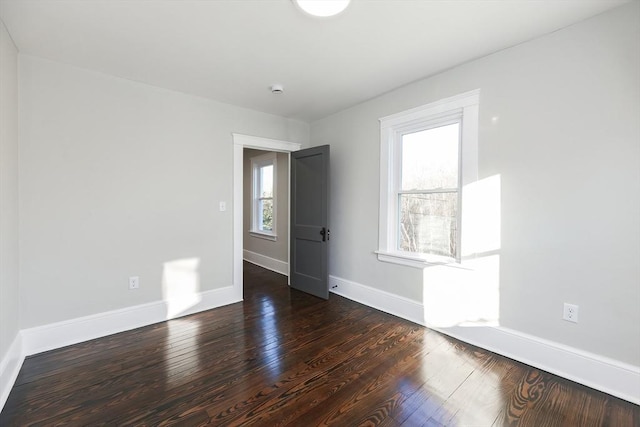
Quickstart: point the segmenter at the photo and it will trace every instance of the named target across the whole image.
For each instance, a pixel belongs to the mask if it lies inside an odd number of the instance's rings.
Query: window
[[[477,143],[479,90],[467,93],[381,119],[381,171],[379,248],[377,252],[379,260],[424,268],[428,263],[445,263],[461,261],[461,237],[462,197],[464,185],[477,181]]]
[[[250,232],[256,236],[273,240],[276,238],[276,170],[277,166],[275,153],[268,153],[263,155],[251,158],[252,170],[252,188],[253,192],[252,205],[252,224]]]
[[[436,127],[400,135],[400,140],[396,147],[400,161],[400,179],[394,191],[398,206],[399,216],[396,249],[403,252],[433,254],[457,259],[458,251],[458,227],[459,169],[460,120],[456,117],[451,124],[442,124],[438,123]]]

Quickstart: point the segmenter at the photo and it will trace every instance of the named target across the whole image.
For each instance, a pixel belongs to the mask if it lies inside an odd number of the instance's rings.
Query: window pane
[[[438,193],[436,194],[404,194],[399,196],[399,213],[400,221],[398,233],[398,249],[403,251],[441,255],[456,258],[457,254],[457,215],[458,193]]]
[[[402,136],[402,165],[401,190],[435,189],[442,188],[457,188],[458,180],[459,122],[449,125],[443,126]]]
[[[260,224],[261,230],[266,231],[273,231],[273,199],[265,199],[260,201],[260,211],[261,215]]]
[[[273,165],[269,165],[260,168],[260,174],[261,174],[260,178],[261,186],[260,197],[273,197]]]

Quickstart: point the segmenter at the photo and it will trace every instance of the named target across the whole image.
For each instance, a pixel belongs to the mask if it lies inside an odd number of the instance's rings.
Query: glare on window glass
[[[270,166],[265,166],[260,169],[261,177],[261,182],[262,186],[260,194],[260,197],[273,197],[273,165],[268,165]]]
[[[404,135],[402,137],[402,163],[401,190],[405,191],[410,190],[425,189],[456,188],[458,184],[459,123],[453,124]]]
[[[402,159],[401,190],[404,194],[398,194],[398,249],[402,251],[433,254],[457,258],[458,231],[457,227],[459,164],[459,123],[456,123],[402,136]]]

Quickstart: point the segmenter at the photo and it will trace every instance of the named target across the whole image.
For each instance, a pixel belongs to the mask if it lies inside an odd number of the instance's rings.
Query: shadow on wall
[[[167,318],[173,318],[178,317],[192,307],[196,305],[201,301],[199,268],[200,262],[200,258],[187,258],[171,261],[164,263],[162,281],[163,299],[166,305],[167,311]]]
[[[444,328],[456,326],[499,326],[500,276],[501,184],[500,175],[495,175],[464,186],[462,194],[462,260],[460,264],[440,265],[425,268],[423,272],[423,292],[424,320],[427,327]]]

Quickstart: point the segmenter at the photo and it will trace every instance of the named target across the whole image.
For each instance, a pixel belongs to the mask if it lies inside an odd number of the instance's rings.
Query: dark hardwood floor
[[[1,426],[54,425],[206,425],[308,426],[325,425],[348,426],[432,426],[451,425],[474,426],[640,426],[640,407],[447,337],[433,331],[334,295],[326,302],[288,288],[285,277],[245,263],[245,302],[28,357],[0,417]]]

